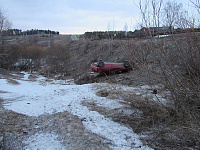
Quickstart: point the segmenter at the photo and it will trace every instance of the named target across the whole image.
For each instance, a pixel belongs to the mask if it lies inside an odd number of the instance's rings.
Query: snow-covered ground
[[[152,149],[142,144],[140,140],[140,135],[135,134],[132,129],[128,127],[118,123],[108,118],[96,111],[92,111],[86,106],[81,103],[84,101],[93,101],[100,106],[106,107],[108,109],[123,108],[123,105],[119,102],[122,100],[112,100],[105,97],[100,97],[96,95],[96,89],[94,88],[94,84],[75,85],[72,80],[58,80],[60,81],[53,80],[47,81],[46,77],[39,76],[33,81],[29,78],[30,74],[22,72],[24,76],[20,79],[16,80],[19,84],[14,84],[10,83],[7,79],[0,79],[0,98],[5,99],[3,107],[9,110],[29,116],[37,117],[41,115],[49,115],[61,112],[67,111],[81,119],[84,126],[87,131],[91,132],[111,141],[112,144],[111,149]],[[68,149],[61,144],[63,142],[57,140],[57,135],[49,133],[38,133],[33,135],[23,142],[26,146],[25,149],[53,149],[61,150]],[[95,84],[95,86],[103,86],[99,84]],[[130,91],[134,89],[129,88]],[[126,91],[128,88],[126,86]]]

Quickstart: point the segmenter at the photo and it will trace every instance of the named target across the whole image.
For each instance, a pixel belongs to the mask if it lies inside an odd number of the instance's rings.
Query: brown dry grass
[[[95,89],[97,89],[97,95],[99,96],[106,97],[112,99],[120,98],[126,100],[122,103],[127,107],[122,109],[124,110],[128,109],[133,110],[137,110],[141,111],[140,115],[127,114],[123,114],[120,108],[112,110],[109,110],[96,105],[95,103],[89,102],[84,102],[84,105],[87,105],[91,110],[95,110],[103,114],[108,117],[112,118],[113,120],[130,126],[136,133],[149,135],[142,138],[143,142],[155,149],[189,149],[191,148],[198,149],[200,144],[200,131],[199,124],[190,121],[190,119],[185,118],[181,118],[177,115],[175,110],[172,106],[163,104],[157,101],[152,100],[150,96],[146,97],[142,97],[135,94],[137,91],[132,90],[130,91],[119,89],[120,85],[116,84],[101,84],[103,85],[94,86]],[[200,110],[196,110],[196,113],[200,114]],[[137,112],[134,113],[137,114]],[[198,117],[197,120],[198,123]]]
[[[110,98],[123,97],[127,102],[131,103],[130,107],[133,109],[140,109],[144,113],[142,118],[118,116],[117,121],[130,124],[140,132],[148,132],[154,137],[148,141],[156,148],[162,147],[164,150],[166,146],[170,149],[182,149],[192,147],[199,146],[200,133],[199,130],[200,123],[199,122],[200,115],[199,110],[200,105],[199,98],[199,64],[199,53],[199,34],[182,34],[175,37],[169,37],[161,39],[153,39],[116,40],[110,41],[106,40],[92,41],[87,40],[73,41],[66,42],[66,46],[62,45],[56,45],[52,43],[51,51],[48,55],[44,53],[44,58],[51,56],[48,60],[46,66],[47,70],[42,72],[45,75],[60,73],[71,75],[76,79],[77,83],[81,84],[93,82],[98,82],[119,83],[133,86],[138,85],[148,85],[163,84],[165,89],[169,90],[171,93],[171,97],[168,97],[171,101],[173,105],[168,107],[153,101],[148,97],[145,99],[126,91],[117,91],[113,88],[103,89],[98,94],[101,96],[106,96]],[[90,78],[87,73],[90,71],[90,63],[100,59],[110,62],[120,62],[125,59],[130,61],[134,68],[132,72],[126,74],[122,74],[106,77]],[[57,51],[53,51],[55,47]],[[187,136],[183,136],[185,132]],[[55,55],[56,58],[51,57]]]
[[[29,137],[38,133],[54,133],[58,135],[58,139],[56,140],[60,140],[67,148],[72,149],[78,150],[79,149],[109,149],[109,145],[110,145],[109,141],[95,134],[91,133],[88,131],[86,131],[80,119],[76,116],[74,116],[68,112],[57,113],[52,115],[42,115],[38,117],[33,117],[20,114],[10,111],[1,108],[0,115],[0,137],[6,132],[12,133],[21,141],[25,140],[26,141]]]
[[[7,82],[10,84],[17,85],[21,84],[19,82],[13,79],[7,79]]]

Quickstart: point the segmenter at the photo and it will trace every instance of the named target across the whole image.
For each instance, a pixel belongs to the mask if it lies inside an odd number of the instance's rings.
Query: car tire
[[[99,68],[100,67],[103,67],[104,65],[104,63],[101,59],[98,63]]]
[[[130,63],[127,61],[123,61],[123,63],[125,68],[129,68],[130,67]]]

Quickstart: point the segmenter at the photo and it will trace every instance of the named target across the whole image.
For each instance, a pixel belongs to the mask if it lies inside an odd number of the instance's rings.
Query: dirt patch
[[[5,91],[1,91],[0,89],[0,93],[8,93]],[[2,101],[0,98],[0,103]]]
[[[37,81],[35,80],[39,77],[33,74],[32,74],[30,75],[29,75],[28,79],[32,81]]]
[[[2,105],[3,101],[0,97],[0,108],[2,108]],[[1,92],[0,91],[0,93],[1,93]]]
[[[96,94],[101,97],[107,97],[109,95],[109,91],[105,90],[101,90],[96,93]]]
[[[19,82],[13,79],[7,79],[7,82],[10,84],[17,85],[21,84]]]
[[[12,80],[19,79],[23,77],[23,74],[18,71],[11,70],[13,71],[9,70],[8,70],[0,68],[0,78],[4,78]]]

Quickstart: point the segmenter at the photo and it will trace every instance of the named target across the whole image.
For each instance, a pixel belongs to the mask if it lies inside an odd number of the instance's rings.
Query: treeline
[[[35,34],[48,35],[46,34],[51,35],[59,35],[59,32],[57,31],[45,30],[33,29],[25,31],[23,31],[20,29],[9,29],[4,31],[3,30],[3,34],[6,36],[12,36],[27,35],[37,35]]]
[[[84,38],[89,39],[97,40],[102,39],[110,39],[108,38],[117,39],[131,38],[146,37],[151,37],[160,35],[177,34],[181,33],[196,32],[200,32],[200,28],[193,28],[179,29],[181,28],[174,29],[174,27],[152,27],[146,28],[144,27],[139,30],[131,31],[103,31],[85,32],[84,34]]]

